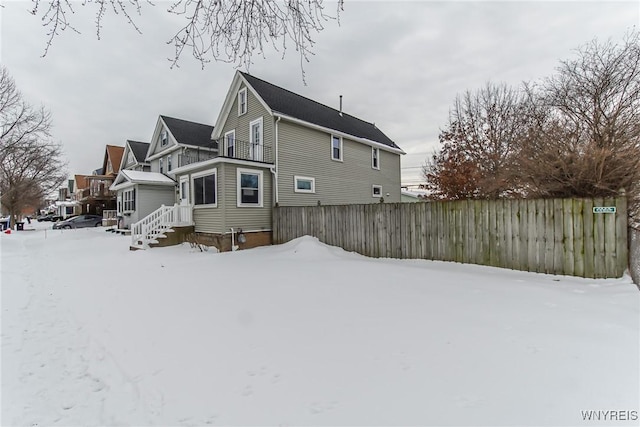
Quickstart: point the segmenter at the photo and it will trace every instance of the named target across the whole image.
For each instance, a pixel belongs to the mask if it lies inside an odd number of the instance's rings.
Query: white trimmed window
[[[237,168],[237,207],[263,207],[263,171]]]
[[[372,148],[372,168],[375,169],[379,170],[380,168],[380,155],[379,148],[373,147]]]
[[[372,185],[372,197],[382,197],[382,186],[378,185]]]
[[[315,178],[309,177],[298,176],[294,176],[294,192],[301,193],[315,193]]]
[[[167,158],[167,170],[169,173],[172,169],[172,155],[168,155]]]
[[[195,206],[217,207],[217,168],[192,175],[193,202]]]
[[[225,133],[224,142],[225,145],[223,149],[224,155],[228,157],[234,158],[235,156],[235,130],[228,131],[230,132]]]
[[[238,114],[239,116],[245,114],[247,111],[247,90],[248,89],[244,88],[238,92]]]
[[[159,171],[160,173],[164,173],[164,160],[165,159],[161,158],[159,160]]]
[[[124,191],[122,195],[123,205],[123,212],[130,212],[135,211],[136,194],[135,189],[136,188],[132,188],[132,189]]]
[[[334,135],[332,135],[331,138],[331,158],[332,160],[341,161],[343,160],[342,151],[343,153],[343,142],[342,138]]]
[[[167,130],[163,130],[161,133],[160,138],[161,146],[163,147],[167,145],[168,143],[168,134]]]

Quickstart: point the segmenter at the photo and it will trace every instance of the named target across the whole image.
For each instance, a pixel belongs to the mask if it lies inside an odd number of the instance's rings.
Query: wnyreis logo
[[[637,410],[588,410],[584,411],[581,411],[583,421],[635,421],[639,419]]]

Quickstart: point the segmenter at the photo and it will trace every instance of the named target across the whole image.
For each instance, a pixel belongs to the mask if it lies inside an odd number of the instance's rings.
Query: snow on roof
[[[135,183],[144,183],[167,184],[175,184],[175,181],[163,174],[155,172],[151,172],[128,170],[123,170],[122,173],[130,182]]]

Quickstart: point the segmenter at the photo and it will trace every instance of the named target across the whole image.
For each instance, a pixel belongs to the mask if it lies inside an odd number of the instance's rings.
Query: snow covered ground
[[[616,280],[587,280],[449,263],[409,260],[371,259],[324,245],[309,237],[278,246],[222,254],[196,251],[187,245],[133,252],[128,251],[129,238],[106,233],[102,229],[50,230],[51,223],[30,225],[38,230],[1,235],[2,385],[2,426],[181,425],[638,425],[640,370],[640,294],[628,277]]]

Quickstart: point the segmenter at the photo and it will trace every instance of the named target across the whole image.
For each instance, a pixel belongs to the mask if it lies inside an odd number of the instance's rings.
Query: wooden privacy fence
[[[283,243],[304,235],[316,236],[322,242],[373,257],[407,258],[452,261],[508,268],[517,270],[595,278],[621,277],[627,266],[627,208],[626,197],[601,199],[474,200],[438,202],[296,207],[276,207],[273,216],[273,243]]]

